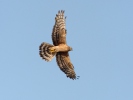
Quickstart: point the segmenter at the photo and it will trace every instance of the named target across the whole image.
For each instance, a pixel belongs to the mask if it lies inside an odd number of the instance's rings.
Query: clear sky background
[[[133,0],[0,0],[0,100],[133,100]],[[65,10],[65,14],[67,17],[66,23],[67,33],[67,44],[74,48],[70,54],[71,60],[75,68],[76,74],[81,78],[74,81],[66,77],[64,73],[60,71],[56,63],[55,57],[51,62],[46,62],[40,58],[39,53],[39,47],[42,42],[52,43],[51,36],[53,26],[55,22],[54,18],[58,10]]]

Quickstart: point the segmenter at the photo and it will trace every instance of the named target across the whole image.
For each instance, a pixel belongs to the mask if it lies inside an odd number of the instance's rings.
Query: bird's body
[[[60,44],[57,46],[55,46],[51,48],[51,50],[54,49],[56,53],[57,52],[64,52],[71,51],[71,47],[67,46],[69,45],[64,44]]]
[[[40,46],[40,56],[47,61],[51,61],[54,56],[56,55],[56,60],[59,67],[66,75],[68,77],[72,79],[76,79],[76,75],[74,71],[74,67],[70,60],[70,58],[68,52],[72,50],[72,48],[71,47],[67,45],[66,40],[66,35],[65,20],[66,20],[64,16],[64,11],[59,11],[55,18],[55,24],[53,28],[52,35],[52,37],[53,45],[52,45],[48,43],[43,42]]]

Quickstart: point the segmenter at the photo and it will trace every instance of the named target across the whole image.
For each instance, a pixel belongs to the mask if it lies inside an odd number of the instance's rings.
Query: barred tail
[[[53,45],[43,42],[40,46],[39,48],[40,50],[39,55],[40,53],[40,58],[41,56],[43,60],[44,59],[46,61],[51,61],[55,54],[56,53],[50,53],[49,48],[53,47]]]

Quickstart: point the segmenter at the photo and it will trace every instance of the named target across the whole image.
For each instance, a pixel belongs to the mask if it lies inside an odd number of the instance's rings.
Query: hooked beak
[[[70,51],[74,51],[73,50],[70,46]]]

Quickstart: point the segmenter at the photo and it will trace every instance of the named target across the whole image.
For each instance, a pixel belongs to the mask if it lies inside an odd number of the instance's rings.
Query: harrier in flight
[[[64,17],[64,11],[60,10],[62,11],[58,11],[58,14],[56,14],[55,21],[55,25],[53,26],[52,37],[53,45],[45,42],[42,43],[39,48],[40,50],[39,55],[40,53],[40,57],[46,61],[51,61],[54,56],[56,56],[56,61],[61,71],[62,70],[66,75],[66,76],[74,80],[75,78],[76,80],[76,75],[74,69],[74,67],[70,60],[69,53],[67,52],[72,51],[72,48],[71,47],[67,45],[66,40],[66,33],[67,35],[65,23],[66,17]]]

